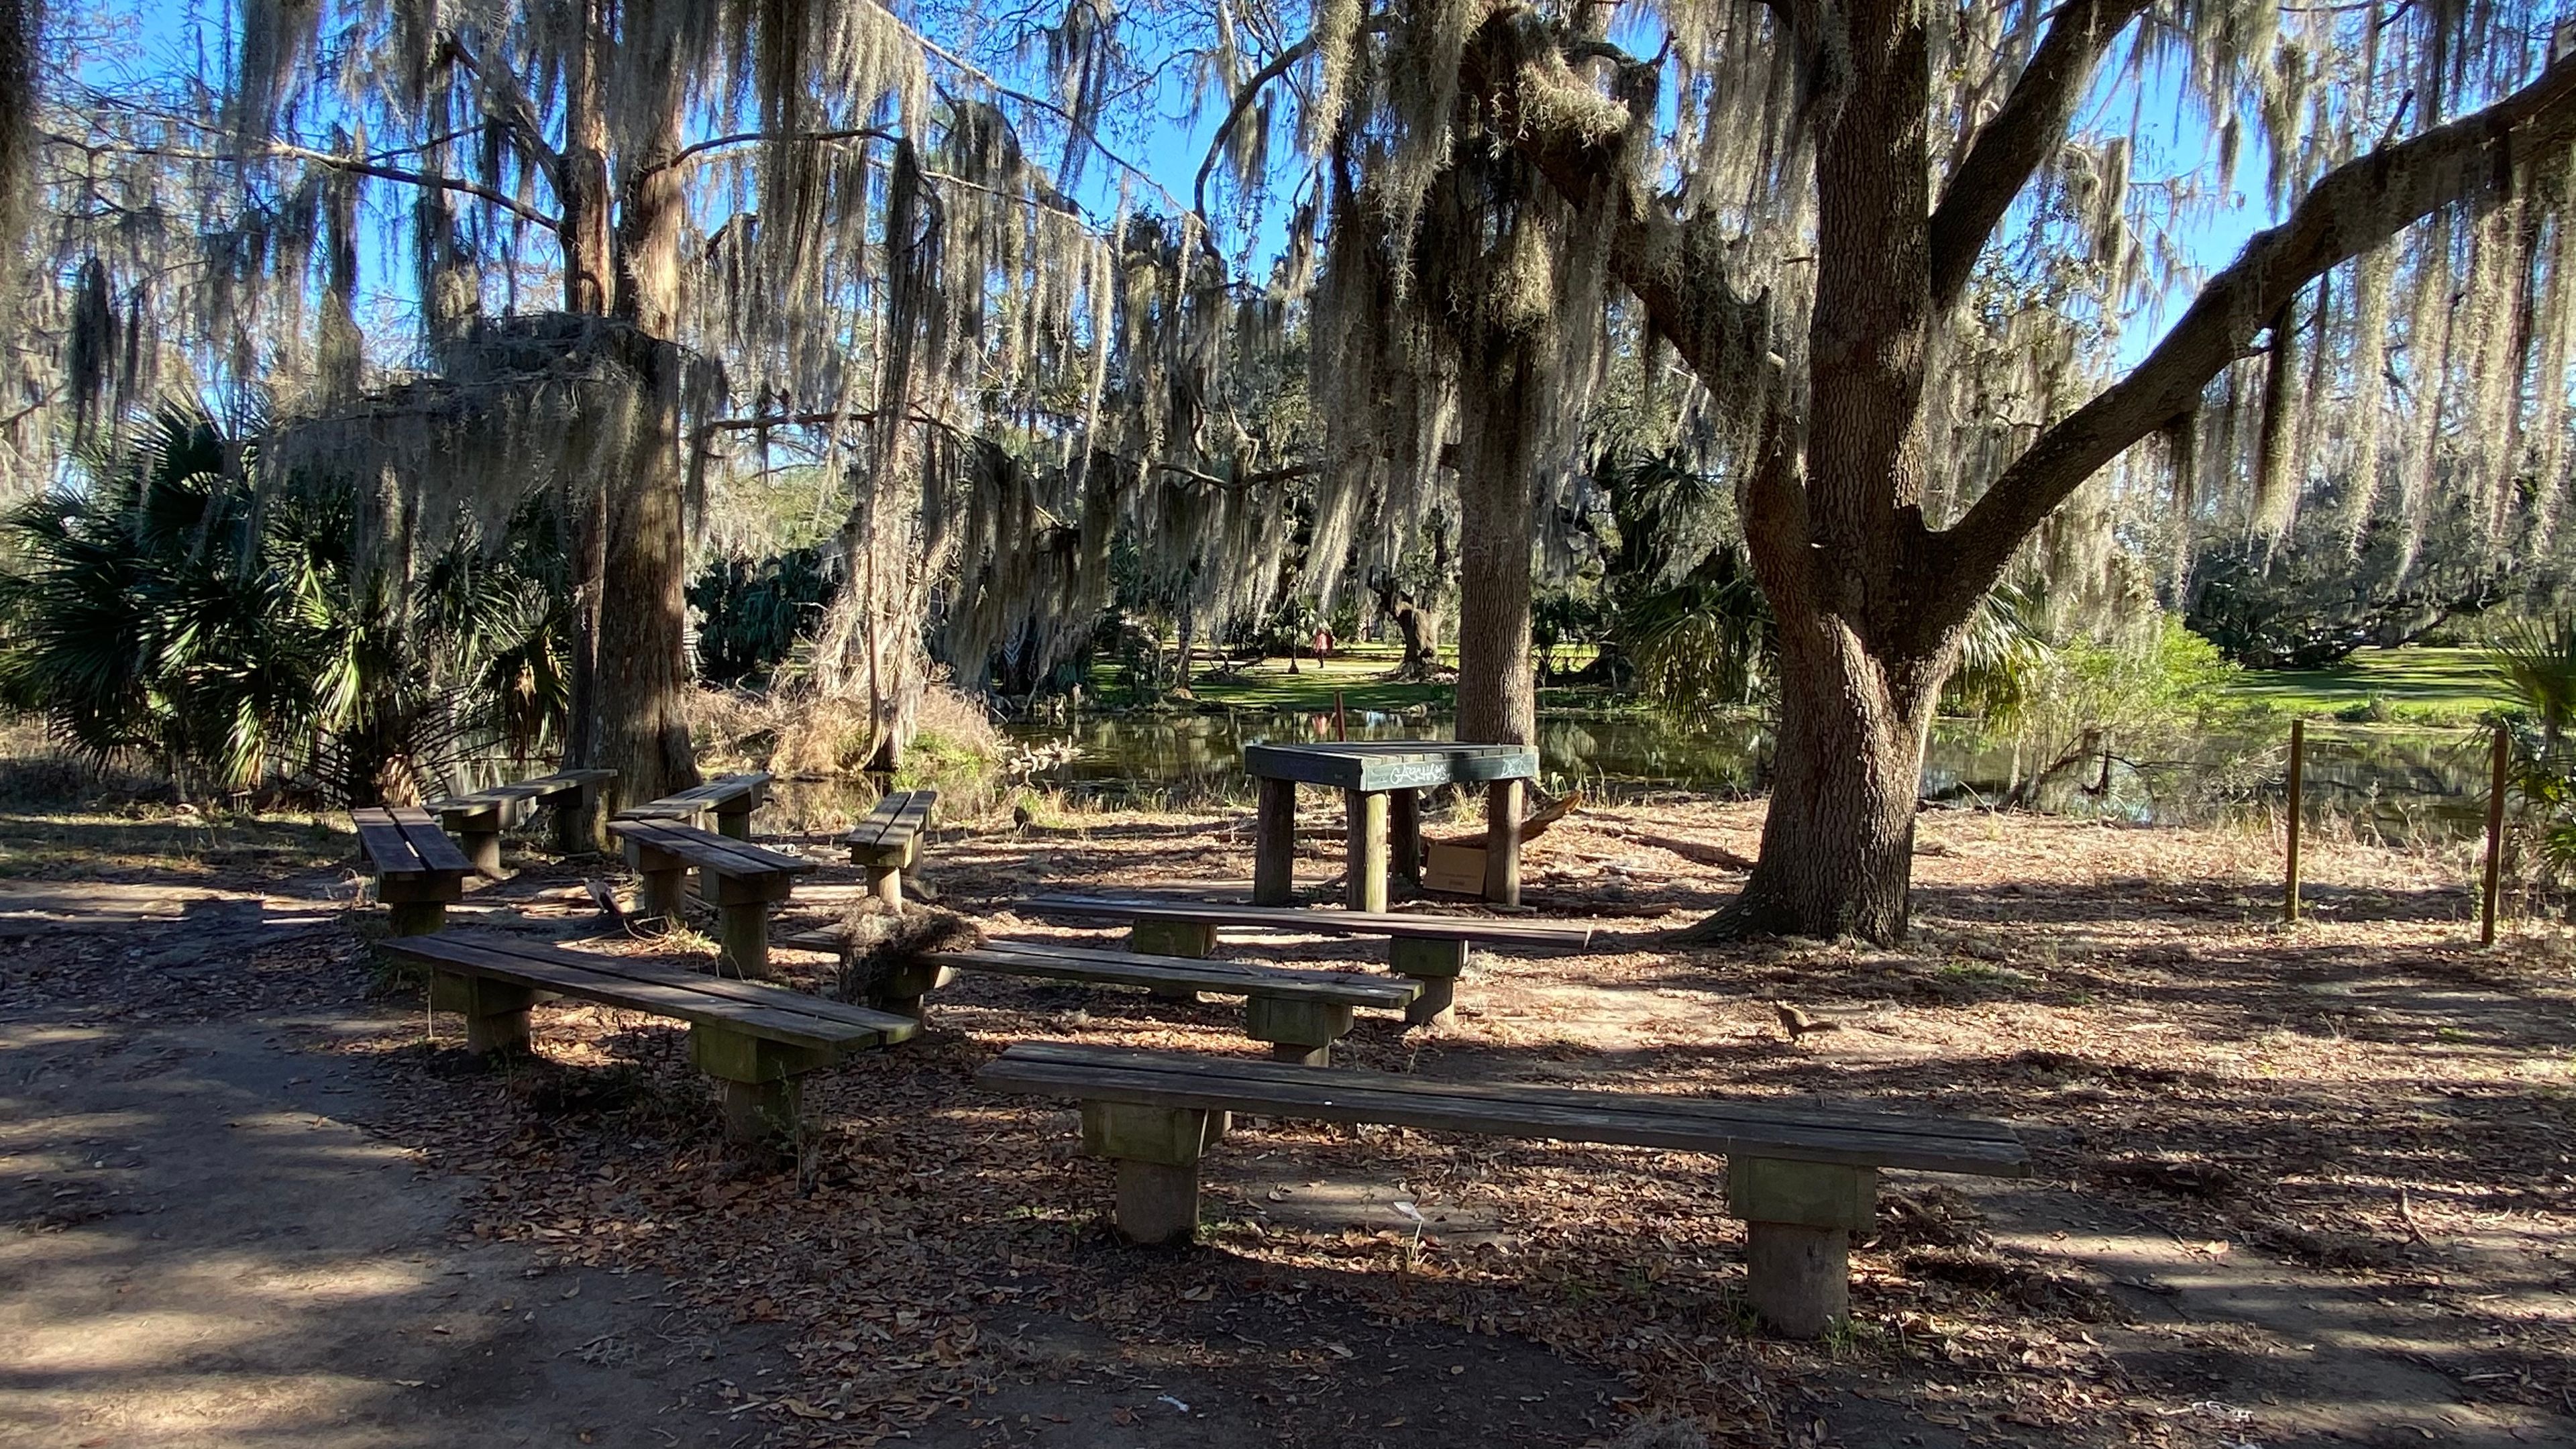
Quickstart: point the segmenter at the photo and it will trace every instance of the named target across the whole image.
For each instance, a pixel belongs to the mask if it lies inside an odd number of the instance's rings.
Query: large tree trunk
[[[1911,856],[1924,742],[1939,687],[1933,660],[1882,661],[1837,620],[1818,618],[1781,628],[1781,719],[1768,809],[1758,861],[1739,897],[1723,911],[1681,934],[1685,940],[1722,940],[1741,934],[1851,935],[1886,943],[1903,937],[1908,922]]]
[[[1535,742],[1535,686],[1530,664],[1534,439],[1529,395],[1535,379],[1527,344],[1505,343],[1506,359],[1483,373],[1471,359],[1460,390],[1458,489],[1462,517],[1456,738],[1466,742],[1524,744]]]
[[[662,438],[643,440],[627,477],[600,481],[604,496],[589,525],[602,531],[599,540],[582,539],[584,553],[597,559],[601,570],[591,671],[588,712],[573,719],[570,764],[618,770],[618,794],[627,804],[650,800],[699,783],[684,705],[694,680],[685,657],[685,544],[680,460],[674,447],[654,445],[678,434],[675,408],[662,421]],[[662,365],[676,365],[674,350],[655,349]]]

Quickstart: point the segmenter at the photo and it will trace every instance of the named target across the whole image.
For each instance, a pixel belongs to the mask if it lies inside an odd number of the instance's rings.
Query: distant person
[[[1328,626],[1319,626],[1313,637],[1313,646],[1319,666],[1328,659],[1334,644],[1334,637]]]

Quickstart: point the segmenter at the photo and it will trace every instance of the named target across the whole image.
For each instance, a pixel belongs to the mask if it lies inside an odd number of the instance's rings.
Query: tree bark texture
[[[1496,349],[1505,354],[1483,367],[1471,356],[1460,385],[1460,445],[1457,457],[1461,531],[1457,739],[1467,742],[1525,744],[1535,741],[1535,687],[1530,665],[1534,425],[1530,395],[1537,382],[1528,342],[1513,339]]]

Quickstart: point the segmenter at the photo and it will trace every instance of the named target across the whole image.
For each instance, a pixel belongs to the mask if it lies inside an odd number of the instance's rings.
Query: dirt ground
[[[1662,936],[1722,900],[1737,878],[1707,855],[1752,850],[1759,807],[1670,798],[1587,810],[1532,853],[1527,898],[1539,913],[1603,923],[1587,952],[1479,954],[1446,1028],[1364,1018],[1345,1060],[1435,1077],[1848,1100],[2012,1119],[2040,1172],[2016,1183],[1889,1174],[1879,1233],[1855,1254],[1855,1321],[1827,1343],[1791,1346],[1750,1334],[1717,1158],[1267,1121],[1245,1125],[1207,1160],[1208,1241],[1185,1252],[1121,1249],[1107,1235],[1108,1169],[1077,1154],[1069,1106],[977,1092],[973,1069],[1011,1041],[1064,1040],[1248,1053],[1235,1004],[1174,1005],[1112,990],[974,976],[938,996],[922,1039],[818,1075],[801,1157],[783,1164],[728,1153],[675,1025],[585,1006],[539,1008],[539,1063],[487,1070],[376,965],[350,873],[239,858],[156,873],[138,846],[101,889],[50,866],[0,892],[0,1445],[822,1444],[1293,1445],[1601,1444],[1652,1420],[1689,1420],[1715,1444],[2576,1444],[2576,937],[2532,923],[2479,951],[2457,861],[2331,842],[2309,852],[2309,921],[2278,925],[2275,846],[2256,834],[2129,829],[1961,812],[1924,818],[1913,939],[1900,951],[1821,945],[1676,950]],[[927,872],[940,901],[1000,936],[1112,938],[1008,911],[1032,887],[1229,881],[1249,863],[1247,814],[1081,816],[1072,828],[942,833]],[[712,956],[707,942],[606,935],[581,881],[619,878],[614,862],[529,857],[455,913],[457,926],[554,936],[579,949]],[[781,931],[831,920],[859,895],[851,871],[828,863],[790,902]],[[1238,949],[1278,960],[1368,960],[1370,943],[1272,937]],[[1320,899],[1339,863],[1322,811],[1300,874]],[[1793,1045],[1775,1022],[1781,1000],[1833,1024]],[[828,987],[830,960],[782,951],[799,984]]]

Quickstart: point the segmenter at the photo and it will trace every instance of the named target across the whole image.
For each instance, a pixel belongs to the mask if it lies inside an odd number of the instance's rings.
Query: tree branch
[[[93,143],[54,133],[44,133],[43,141],[94,154],[107,153],[242,166],[264,160],[299,160],[355,174],[417,186],[458,192],[484,200],[549,230],[560,230],[561,220],[493,188],[461,178],[403,170],[355,157],[277,141],[246,152],[216,152],[164,147]]]
[[[854,127],[819,131],[775,134],[761,131],[739,132],[710,138],[685,146],[665,160],[639,169],[638,176],[649,175],[685,164],[707,153],[730,146],[773,140],[783,140],[822,143],[852,140],[872,140],[893,141],[899,139],[897,133],[877,127]]]
[[[2385,242],[2441,208],[2510,182],[2509,174],[2576,144],[2576,57],[2553,64],[2528,86],[2485,109],[2337,167],[2318,181],[2282,224],[2253,236],[2235,262],[2208,283],[2169,334],[2133,371],[2043,434],[1936,543],[1940,591],[1926,617],[1957,618],[1996,581],[2021,543],[2075,489],[2133,444],[2196,408],[2203,387],[2251,344],[2254,335],[2305,287],[2334,267]]]
[[[1945,187],[1929,226],[1935,312],[1946,313],[1957,303],[1991,234],[2036,170],[2062,143],[2102,56],[2130,20],[2145,9],[2149,0],[2070,0],[2059,11],[1999,110],[1979,131],[1968,154]]]
[[[1193,193],[1193,210],[1205,221],[1204,193],[1209,177],[1218,162],[1231,132],[1262,89],[1312,52],[1316,43],[1314,35],[1310,34],[1289,47],[1253,75],[1236,95],[1211,140],[1206,156],[1196,174]]]

